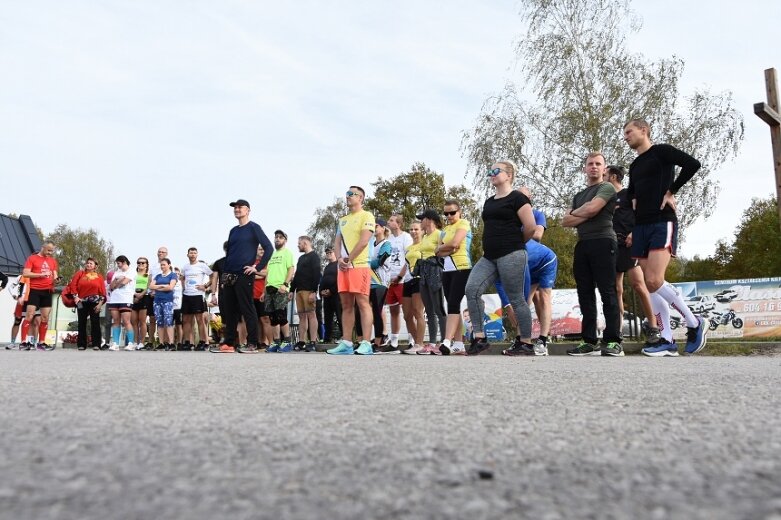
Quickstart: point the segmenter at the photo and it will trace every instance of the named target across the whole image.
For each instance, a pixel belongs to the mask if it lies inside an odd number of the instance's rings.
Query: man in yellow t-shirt
[[[371,282],[371,270],[369,266],[369,242],[375,231],[375,220],[373,215],[362,208],[366,192],[358,186],[351,186],[346,193],[346,202],[350,212],[339,220],[337,234],[333,249],[338,252],[337,267],[338,265],[337,283],[342,309],[343,338],[336,347],[327,351],[330,355],[370,355],[374,353],[370,343],[364,339],[354,350],[352,336],[355,319],[355,306],[358,305],[360,311],[362,330],[372,331],[373,321],[372,311],[369,298]]]

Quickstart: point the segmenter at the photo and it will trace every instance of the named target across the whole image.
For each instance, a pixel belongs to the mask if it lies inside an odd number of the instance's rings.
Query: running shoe
[[[286,341],[283,341],[283,342],[279,344],[277,352],[282,353],[288,353],[292,352],[293,348],[293,346],[290,342]]]
[[[547,346],[545,342],[541,339],[537,338],[534,343],[533,348],[535,356],[547,356],[549,355]]]
[[[661,337],[661,333],[659,328],[650,328],[646,334],[646,345],[650,346],[654,345],[660,341]]]
[[[621,344],[617,342],[609,342],[601,348],[601,355],[604,356],[622,357],[625,356],[623,349]]]
[[[277,343],[273,343],[266,348],[266,352],[269,353],[278,353],[280,345]]]
[[[256,354],[261,352],[258,349],[257,345],[251,344],[246,344],[248,345],[240,346],[238,347],[237,352],[241,354]]]
[[[374,355],[374,350],[372,344],[365,340],[364,340],[359,343],[358,348],[354,350],[354,354],[359,355]]]
[[[136,350],[136,346],[133,342],[129,343],[128,344],[124,349],[126,351],[134,351]]]
[[[601,355],[601,350],[595,345],[585,342],[581,342],[578,346],[572,349],[567,350],[567,355],[574,356],[584,356]]]
[[[522,342],[518,336],[510,348],[509,348],[502,351],[502,354],[508,356],[534,356],[534,349],[533,345]]]
[[[308,352],[317,352],[317,346],[315,342],[310,342],[304,347],[303,351]]]
[[[386,346],[390,344],[390,339],[388,335],[383,335],[381,339],[380,346]]]
[[[434,350],[438,348],[437,347],[431,343],[427,343],[422,347],[415,352],[416,354],[421,355],[433,355]]]
[[[697,353],[704,349],[708,338],[706,337],[708,330],[704,320],[700,317],[698,317],[699,325],[696,327],[687,327],[687,342],[684,350],[687,354],[692,355]]]
[[[451,345],[450,350],[450,354],[453,355],[457,355],[461,356],[466,355],[466,348],[464,344],[465,343],[458,341],[460,342],[455,342]]]
[[[12,343],[7,344],[5,348],[7,350],[19,350],[19,345],[16,345],[18,344],[12,342]]]
[[[452,343],[451,345],[447,345],[443,343],[437,347],[437,353],[441,355],[447,356],[451,354],[451,349]]]
[[[97,345],[92,347],[92,350],[97,351],[98,351],[102,350],[102,347]]]
[[[43,342],[42,343],[38,343],[36,346],[36,350],[41,351],[50,351],[54,350],[55,346],[53,345],[48,345],[47,343]]]
[[[213,348],[210,348],[210,352],[215,353],[235,353],[236,351],[235,346],[224,343],[222,343],[217,346],[216,344]]]
[[[353,347],[343,340],[338,343],[336,347],[327,350],[326,353],[332,355],[353,355],[354,351]]]
[[[642,354],[651,357],[661,357],[668,356],[675,357],[679,356],[678,348],[675,342],[670,343],[669,341],[662,337],[657,344],[653,346],[646,347],[641,350]]]
[[[388,345],[382,346],[381,346],[377,349],[375,353],[378,354],[395,354],[399,353],[399,349],[389,344]]]
[[[119,351],[120,349],[119,345],[115,343],[113,343],[109,346],[108,350],[111,351]]]
[[[295,351],[302,351],[305,349],[306,343],[307,342],[301,341],[297,341],[293,347],[294,352]]]
[[[424,347],[412,343],[405,349],[400,349],[400,353],[406,355],[415,355],[418,351],[422,349]]]
[[[486,350],[491,346],[487,339],[488,338],[474,338],[469,346],[466,350],[466,356],[473,356],[478,355]]]

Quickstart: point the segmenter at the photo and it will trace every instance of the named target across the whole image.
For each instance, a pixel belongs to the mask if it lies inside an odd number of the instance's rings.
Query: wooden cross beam
[[[777,196],[777,200],[780,222],[781,220],[781,116],[779,113],[779,108],[778,85],[776,77],[776,72],[775,68],[765,69],[765,78],[767,98],[767,103],[758,103],[754,104],[754,113],[770,126],[772,147],[774,162]]]

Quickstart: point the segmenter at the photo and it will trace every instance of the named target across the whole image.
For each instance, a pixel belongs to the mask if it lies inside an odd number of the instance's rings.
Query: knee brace
[[[21,323],[23,319],[22,317],[16,317],[15,315],[13,325],[15,326],[19,326]]]

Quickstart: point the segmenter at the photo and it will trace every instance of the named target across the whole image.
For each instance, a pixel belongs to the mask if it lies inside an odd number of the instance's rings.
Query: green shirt
[[[149,282],[149,276],[147,275],[138,274],[135,281],[135,292],[143,292],[147,289]]]
[[[287,278],[288,269],[294,265],[292,252],[287,248],[281,248],[274,251],[267,266],[268,272],[266,279],[266,285],[277,288],[283,285]]]
[[[598,214],[577,226],[579,240],[584,240],[604,238],[611,238],[616,241],[616,236],[612,225],[616,193],[615,187],[609,182],[603,182],[588,187],[574,196],[572,208],[576,209],[596,198],[607,201],[605,205]]]

